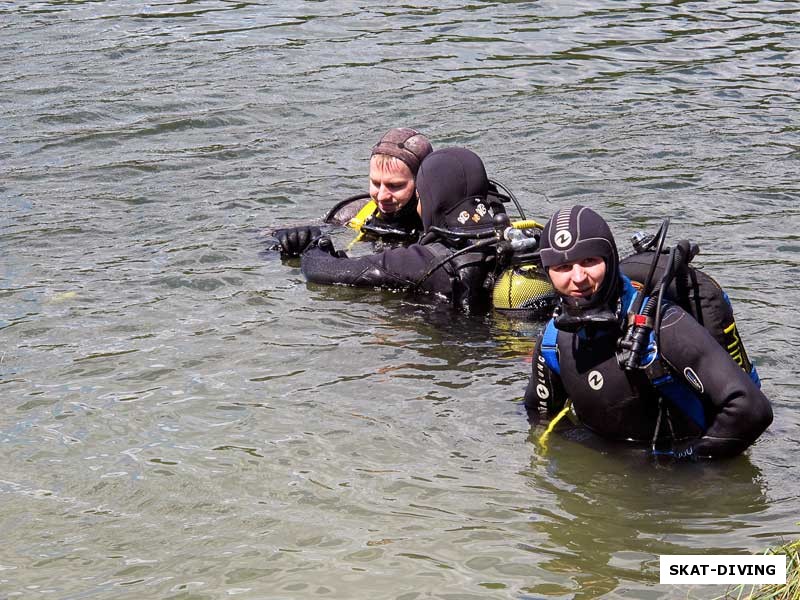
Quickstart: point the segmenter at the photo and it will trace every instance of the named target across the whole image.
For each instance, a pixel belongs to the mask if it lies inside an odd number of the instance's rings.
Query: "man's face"
[[[602,257],[589,257],[580,261],[570,262],[552,266],[548,268],[548,273],[555,290],[563,296],[578,298],[587,298],[596,292],[600,288],[606,273],[606,264]]]
[[[371,197],[376,203],[382,213],[393,213],[401,209],[413,196],[415,192],[415,182],[414,177],[410,169],[406,164],[399,160],[393,161],[380,160],[380,156],[374,156],[370,161],[369,184],[369,192]]]

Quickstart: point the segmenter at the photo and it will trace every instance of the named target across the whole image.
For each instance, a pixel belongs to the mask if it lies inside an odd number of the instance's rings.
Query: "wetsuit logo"
[[[543,400],[547,400],[551,394],[547,386],[540,381],[545,381],[545,368],[546,362],[543,356],[540,354],[537,359],[538,363],[536,366],[537,378],[540,382],[536,385],[536,392],[539,398]]]
[[[571,233],[567,230],[556,231],[554,238],[555,245],[560,248],[564,248],[570,245],[572,241],[572,237]]]
[[[587,379],[590,387],[594,390],[599,390],[603,387],[604,381],[602,374],[599,371],[595,370],[590,372]]]
[[[723,331],[726,347],[733,360],[748,373],[752,370],[752,365],[742,343],[738,333],[737,327],[735,322],[731,322],[729,326],[725,327]]]
[[[690,367],[686,367],[683,372],[685,378],[690,384],[693,387],[700,393],[703,393],[704,389],[704,385],[698,376]]]

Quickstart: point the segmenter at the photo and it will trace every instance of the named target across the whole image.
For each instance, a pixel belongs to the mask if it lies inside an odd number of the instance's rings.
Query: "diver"
[[[769,400],[762,394],[755,370],[737,363],[705,327],[678,305],[667,300],[658,292],[667,288],[672,267],[668,266],[659,287],[637,291],[621,270],[616,242],[606,221],[590,208],[579,205],[557,211],[545,226],[540,239],[540,259],[560,299],[554,318],[549,322],[534,351],[531,377],[525,392],[525,405],[530,423],[537,423],[544,412],[551,417],[571,411],[580,424],[605,439],[646,444],[653,456],[666,455],[674,461],[736,456],[752,444],[769,427],[773,417]],[[690,261],[688,246],[681,242],[670,254],[670,266]]]
[[[355,241],[372,241],[376,251],[385,247],[406,246],[418,241],[422,228],[422,222],[417,212],[417,204],[415,178],[422,160],[432,151],[432,145],[426,136],[411,128],[393,128],[386,132],[372,149],[369,164],[369,193],[352,196],[338,203],[329,211],[324,220],[328,224],[349,226],[359,232]],[[275,230],[273,234],[278,243],[278,247],[283,257],[298,257],[313,240],[323,233],[318,225],[303,225]]]
[[[369,243],[373,252],[400,247],[407,247],[419,241],[425,230],[418,209],[416,179],[421,163],[432,151],[432,145],[424,135],[411,128],[392,128],[372,148],[369,173],[369,193],[356,194],[339,202],[329,210],[322,225],[305,225],[275,229],[271,234],[274,240],[268,249],[280,251],[282,259],[299,257],[307,247],[325,234],[334,233],[336,226],[346,226],[357,231],[357,235],[344,249],[349,252],[359,242]],[[555,301],[555,292],[540,267],[532,240],[537,240],[542,225],[528,220],[522,207],[512,192],[501,183],[488,178],[488,191],[485,196],[486,205],[493,207],[492,213],[506,213],[503,204],[513,203],[520,219],[505,224],[513,239],[494,246],[498,253],[494,272],[483,282],[491,292],[491,307],[499,313],[516,320],[540,320],[549,316]],[[431,273],[410,287],[416,290],[429,286],[428,277],[440,278],[442,273]],[[445,252],[441,260],[448,263],[458,258],[461,263],[470,257],[450,257]],[[467,232],[462,232],[461,243],[471,235]],[[441,266],[433,269],[445,271],[447,267]]]
[[[502,203],[489,201],[490,183],[482,160],[473,152],[465,148],[453,147],[434,151],[423,160],[416,177],[417,210],[422,221],[423,235],[419,242],[406,247],[389,248],[375,254],[354,258],[334,249],[330,238],[323,236],[314,241],[301,257],[301,269],[309,282],[419,291],[437,296],[468,312],[484,311],[491,306],[491,285],[487,284],[487,277],[493,272],[497,255],[494,215],[503,213]]]

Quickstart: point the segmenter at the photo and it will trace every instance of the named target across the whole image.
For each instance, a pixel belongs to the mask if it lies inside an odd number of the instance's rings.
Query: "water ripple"
[[[797,417],[794,314],[797,303],[797,170],[798,8],[786,2],[498,2],[379,5],[374,3],[174,1],[133,5],[101,1],[0,3],[0,68],[0,153],[4,176],[0,186],[0,298],[3,476],[0,488],[8,518],[0,582],[6,594],[40,592],[62,597],[153,598],[184,596],[389,597],[408,600],[416,595],[501,598],[621,595],[678,598],[654,585],[661,553],[755,553],[795,532]],[[371,142],[399,123],[420,128],[440,147],[463,143],[481,154],[491,175],[510,186],[535,218],[543,220],[557,208],[580,200],[607,215],[620,240],[672,216],[671,236],[699,241],[701,263],[725,286],[775,408],[777,422],[746,456],[727,465],[661,469],[573,436],[555,437],[550,455],[541,454],[519,403],[530,368],[529,353],[541,326],[461,316],[403,295],[306,285],[297,265],[264,254],[262,229],[319,219],[334,201],[363,190]]]

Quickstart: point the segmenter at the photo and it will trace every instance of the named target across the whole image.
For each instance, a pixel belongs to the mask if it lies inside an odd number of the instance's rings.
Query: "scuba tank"
[[[704,326],[719,344],[727,350],[733,360],[749,375],[753,371],[753,367],[737,329],[732,307],[729,297],[716,280],[702,270],[691,265],[690,261],[700,249],[685,241],[678,244],[688,248],[688,252],[664,285],[661,293],[664,298],[678,305],[685,310]],[[620,260],[620,268],[623,274],[630,278],[635,288],[645,288],[648,280],[662,281],[670,266],[670,253],[654,248],[656,240],[654,236],[649,236],[637,231],[631,241],[635,253]]]
[[[492,289],[492,306],[495,311],[506,316],[528,320],[540,320],[550,316],[557,303],[557,295],[539,260],[538,251],[539,239],[543,226],[535,221],[527,219],[524,211],[514,194],[499,182],[491,181],[490,195],[494,194],[504,203],[512,202],[517,210],[521,220],[512,222],[496,214],[494,226],[497,235],[509,243],[498,246],[498,257],[495,270],[488,282]]]
[[[531,319],[545,318],[551,314],[555,305],[554,288],[540,266],[534,263],[508,265],[495,280],[492,292],[492,307],[501,314],[513,317]]]
[[[550,316],[556,304],[557,296],[553,287],[541,266],[537,253],[542,226],[534,220],[525,220],[511,223],[496,217],[495,228],[506,243],[498,245],[497,267],[493,276],[492,293],[492,306],[498,313],[515,318],[532,319],[543,319]]]

